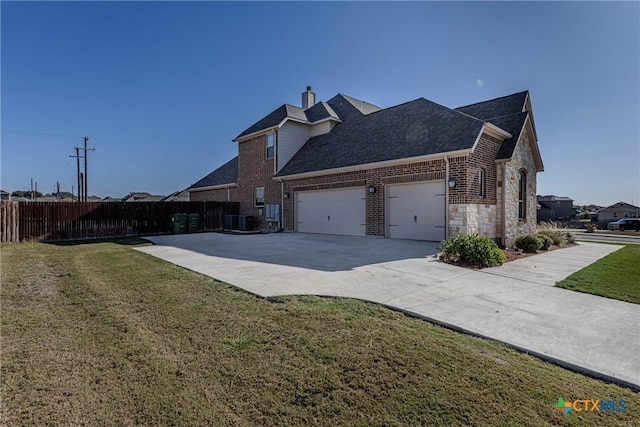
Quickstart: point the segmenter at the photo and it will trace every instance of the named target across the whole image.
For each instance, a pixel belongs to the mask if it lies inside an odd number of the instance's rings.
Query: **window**
[[[556,202],[556,207],[560,207],[561,205],[561,203],[560,202]]]
[[[519,184],[518,203],[518,218],[522,220],[526,219],[526,172],[523,170],[521,170],[518,175]]]
[[[486,174],[484,169],[479,169],[478,173],[479,197],[482,198],[486,197],[486,183],[485,174]]]
[[[266,135],[266,158],[273,158],[274,156],[274,134],[272,133]]]
[[[255,207],[264,207],[265,203],[264,202],[264,187],[258,187],[254,188],[254,201]]]
[[[550,211],[550,216],[553,217],[555,217],[555,211],[553,210]]]
[[[613,212],[613,218],[617,218],[617,212]]]
[[[625,218],[629,218],[629,212],[625,212],[624,215]]]

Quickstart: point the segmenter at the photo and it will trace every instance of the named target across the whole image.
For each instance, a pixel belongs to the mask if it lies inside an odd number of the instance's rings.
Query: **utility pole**
[[[35,183],[35,193],[36,191],[35,198],[36,203],[37,201],[37,190],[38,192],[37,187],[37,180]]]
[[[56,198],[59,203],[60,201],[60,184],[57,180],[56,185]]]
[[[33,200],[33,178],[31,178],[30,183],[30,200]]]
[[[88,137],[84,137],[84,147],[75,147],[76,151],[77,162],[77,166],[79,179],[78,183],[79,187],[79,198],[86,202],[88,199],[88,151],[95,151],[95,148],[87,148]],[[80,174],[80,166],[79,159],[84,157],[84,172]],[[84,155],[82,157],[79,153],[79,150],[83,150]]]
[[[84,201],[87,202],[88,200],[88,184],[87,179],[88,181],[87,160],[87,143],[89,138],[88,137],[84,137],[84,181],[83,185],[84,193]]]
[[[74,147],[76,151],[75,157],[73,154],[68,157],[74,157],[76,158],[77,162],[77,174],[78,192],[78,196],[77,201],[80,202],[81,200],[81,183],[80,162],[80,157],[81,157],[79,153],[80,148],[78,147]],[[72,193],[73,195],[73,191],[72,189]]]

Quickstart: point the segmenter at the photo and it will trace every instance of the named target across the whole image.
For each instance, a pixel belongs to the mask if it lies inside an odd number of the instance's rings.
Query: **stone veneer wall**
[[[505,216],[505,231],[504,229],[505,240],[504,244],[508,247],[512,246],[517,236],[523,234],[530,234],[536,232],[536,216],[537,212],[536,187],[536,176],[537,170],[533,154],[530,143],[531,139],[530,132],[525,131],[517,145],[513,155],[512,160],[506,163],[505,175],[501,182],[505,187],[505,199],[506,203]],[[525,170],[527,182],[526,196],[525,219],[518,219],[518,199],[519,189],[518,174],[520,170]]]
[[[484,204],[451,204],[449,207],[449,228],[451,236],[458,234],[474,234],[483,235],[493,239],[499,237],[497,222],[497,212],[496,205]]]

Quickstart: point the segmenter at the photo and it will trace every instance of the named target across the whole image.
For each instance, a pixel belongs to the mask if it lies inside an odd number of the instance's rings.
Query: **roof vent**
[[[302,93],[302,109],[305,110],[311,107],[315,104],[315,94],[312,90],[311,86],[307,86],[306,91]]]

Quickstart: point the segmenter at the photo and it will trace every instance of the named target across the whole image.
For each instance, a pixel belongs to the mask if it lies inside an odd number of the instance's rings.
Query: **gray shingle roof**
[[[482,120],[491,121],[490,119],[523,112],[528,91],[521,92],[465,106],[454,109]]]
[[[338,120],[344,120],[351,117],[365,115],[380,110],[380,107],[342,94],[338,94],[328,102],[320,102],[305,110],[299,107],[287,104],[281,106],[248,128],[235,138],[236,140],[250,134],[276,126],[288,117],[307,122],[312,123],[328,118],[332,118]]]
[[[538,195],[537,197],[537,201],[540,202],[544,202],[563,201],[574,201],[571,198],[562,196],[548,195],[544,196]]]
[[[407,158],[472,148],[484,122],[422,98],[413,101],[365,115],[358,115],[352,111],[348,113],[349,119],[338,125],[329,133],[311,138],[282,169],[277,176],[281,176],[371,163],[389,160]],[[342,108],[349,109],[344,100],[334,98],[327,103],[336,111]],[[332,105],[333,100],[341,104],[337,108]]]
[[[358,117],[382,110],[381,108],[372,104],[361,101],[343,94],[338,94],[326,102],[336,113],[340,119],[344,121],[353,117]]]
[[[237,183],[238,179],[238,158],[237,156],[192,185],[189,189],[193,189],[227,184]]]
[[[610,206],[600,209],[598,212],[604,213],[618,211],[622,209],[623,210],[629,210],[635,212],[640,212],[640,207],[624,202],[619,202]]]
[[[527,111],[519,113],[489,120],[489,122],[502,129],[510,133],[512,137],[502,142],[502,144],[496,156],[497,159],[507,159],[511,158],[524,125],[526,119],[529,114]]]
[[[312,123],[321,120],[328,118],[332,118],[336,120],[341,120],[338,116],[328,104],[324,102],[319,102],[313,106],[308,109],[304,111],[307,120]]]
[[[284,104],[248,128],[236,137],[236,139],[259,131],[265,129],[278,125],[289,113],[288,109],[286,104]]]

